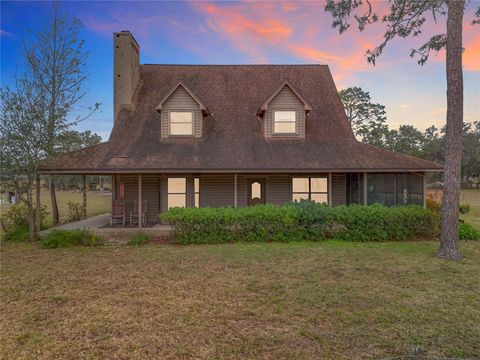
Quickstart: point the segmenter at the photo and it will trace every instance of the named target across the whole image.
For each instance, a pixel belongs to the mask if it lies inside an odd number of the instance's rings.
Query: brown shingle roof
[[[135,94],[132,107],[122,107],[117,121],[107,142],[58,157],[43,167],[44,171],[72,172],[165,171],[348,171],[442,170],[441,165],[360,143],[354,138],[328,67],[324,65],[140,65],[140,82]],[[280,138],[268,139],[264,137],[263,119],[256,116],[258,106],[286,81],[299,90],[312,109],[306,119],[306,137],[292,139]],[[157,105],[180,80],[209,108],[210,116],[204,118],[202,138],[161,138],[160,123],[161,116],[156,110]]]

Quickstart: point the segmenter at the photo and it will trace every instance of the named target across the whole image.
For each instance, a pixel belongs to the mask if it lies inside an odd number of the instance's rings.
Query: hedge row
[[[90,231],[86,230],[52,230],[42,241],[43,247],[52,249],[53,248],[62,248],[74,246],[95,246],[103,244],[103,238],[100,236]]]
[[[159,215],[161,219],[171,224],[173,228],[173,234],[177,242],[184,244],[193,243],[216,243],[246,241],[270,241],[321,240],[327,238],[334,238],[355,241],[375,241],[404,240],[437,235],[439,226],[439,215],[429,209],[414,205],[402,207],[386,207],[379,205],[363,206],[359,205],[332,207],[308,201],[301,201],[283,206],[263,205],[241,208],[174,208]]]

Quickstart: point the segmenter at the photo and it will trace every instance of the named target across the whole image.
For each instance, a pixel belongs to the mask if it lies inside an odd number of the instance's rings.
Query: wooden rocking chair
[[[138,210],[138,201],[134,199],[133,204],[133,208],[131,212],[130,213],[130,224],[134,224],[134,223],[138,224],[139,218],[141,219],[142,225],[146,225],[146,218],[147,204],[147,200],[142,200],[142,208],[140,216],[139,217]]]
[[[112,209],[110,219],[110,225],[115,225],[113,224],[122,223],[124,227],[125,225],[126,220],[125,207],[125,203],[123,199],[118,199],[120,200],[112,200]]]

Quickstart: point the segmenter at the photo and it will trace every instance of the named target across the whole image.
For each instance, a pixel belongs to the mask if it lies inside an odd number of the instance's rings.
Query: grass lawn
[[[135,359],[154,358],[234,358],[302,359],[307,358],[380,358],[409,355],[411,346],[420,346],[429,356],[448,357],[477,357],[480,353],[480,242],[462,242],[461,246],[465,259],[459,262],[436,259],[438,242],[348,243],[330,241],[318,242],[187,246],[157,245],[43,250],[39,244],[2,243],[0,344],[2,358],[131,358]]]
[[[97,191],[87,191],[87,216],[93,216],[109,212],[111,208],[111,195],[104,195]],[[67,190],[61,191],[57,190],[56,192],[58,208],[59,208],[60,222],[67,222],[68,210],[67,203],[70,201],[83,202],[83,194],[80,192],[75,192]],[[42,190],[41,195],[40,203],[47,206],[47,210],[49,214],[47,217],[47,225],[51,224],[51,207],[50,192]],[[4,211],[8,209],[9,205],[1,205],[1,211]]]
[[[475,226],[480,230],[480,189],[465,189],[461,191],[461,199],[460,201],[462,204],[465,203],[470,205],[470,212],[461,216],[462,219]]]
[[[96,191],[87,191],[87,216],[89,217],[105,213],[110,212],[111,208],[111,195],[106,195]],[[68,213],[67,201],[83,202],[83,194],[80,192],[66,191],[56,191],[58,205],[59,209],[60,219],[61,222],[66,222]],[[50,216],[48,218],[49,222],[51,222],[51,208],[50,193],[47,191],[42,191],[40,203],[46,205]]]

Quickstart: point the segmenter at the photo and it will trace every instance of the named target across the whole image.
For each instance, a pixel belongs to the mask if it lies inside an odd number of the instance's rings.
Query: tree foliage
[[[443,164],[445,159],[445,141],[446,125],[440,130],[433,125],[422,132],[410,124],[400,125],[398,129],[390,129],[386,123],[387,115],[384,106],[378,103],[373,103],[368,92],[359,87],[350,87],[338,92],[344,105],[346,114],[352,126],[354,133],[362,142],[383,147],[389,150],[421,158]],[[463,181],[474,183],[480,180],[480,121],[464,124],[463,131],[462,176]]]
[[[27,71],[27,76],[38,90],[42,92],[43,96],[37,100],[45,110],[42,115],[46,126],[44,134],[46,138],[44,150],[47,159],[60,154],[65,148],[64,140],[69,137],[68,132],[72,126],[87,118],[99,109],[99,102],[86,109],[80,109],[80,103],[86,93],[85,86],[89,76],[87,66],[88,51],[84,49],[84,42],[80,36],[82,25],[79,19],[70,17],[67,13],[63,11],[59,3],[55,3],[50,14],[41,25],[39,31],[33,33],[29,40],[24,43],[24,55]],[[59,222],[58,206],[56,200],[54,181],[50,181],[50,191],[52,206],[52,215],[54,224]],[[74,116],[75,110],[83,110],[82,115]]]
[[[89,130],[82,132],[74,130],[69,130],[62,133],[58,136],[58,140],[56,152],[61,153],[65,153],[81,149],[85,147],[95,145],[100,143],[102,139],[100,135],[93,133]]]
[[[349,88],[339,91],[339,95],[344,105],[345,111],[355,136],[361,138],[361,141],[375,145],[381,145],[380,141],[382,134],[386,129],[386,117],[385,106],[372,102],[369,92],[365,91],[359,87],[349,87]]]
[[[42,113],[46,110],[36,100],[44,94],[27,80],[17,80],[15,90],[4,88],[0,90],[0,179],[3,187],[15,190],[18,201],[26,205],[28,210],[28,220],[30,239],[35,239],[33,188],[41,161],[44,156],[46,123],[37,120],[42,118]]]
[[[387,25],[382,42],[373,49],[368,49],[366,53],[368,62],[374,64],[388,43],[395,38],[415,37],[421,34],[429,14],[436,23],[438,16],[447,17],[446,25],[446,34],[436,34],[431,36],[429,40],[417,49],[412,49],[410,56],[420,55],[418,62],[421,66],[427,61],[431,51],[437,51],[446,48],[447,102],[447,130],[445,136],[445,146],[447,150],[445,154],[444,181],[444,198],[442,210],[442,229],[439,256],[454,259],[460,259],[461,255],[458,249],[458,208],[460,196],[460,183],[462,148],[463,98],[462,43],[463,18],[465,7],[465,0],[391,0],[389,12],[381,17],[381,22]],[[366,26],[378,22],[380,18],[375,12],[371,0],[328,0],[324,10],[331,13],[333,17],[332,27],[339,29],[340,34],[344,32],[350,27],[350,21],[355,21],[360,31],[364,30]],[[472,24],[479,24],[480,8],[476,12]]]

